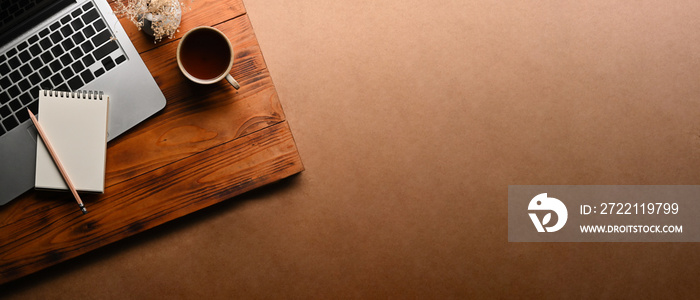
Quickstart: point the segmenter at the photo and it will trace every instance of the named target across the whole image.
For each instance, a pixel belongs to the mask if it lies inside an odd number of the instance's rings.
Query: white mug
[[[207,26],[201,26],[192,29],[183,35],[179,42],[177,50],[177,62],[181,71],[187,78],[196,83],[201,84],[212,84],[218,82],[224,78],[236,89],[240,88],[238,82],[229,74],[233,66],[234,56],[233,48],[229,40],[224,33],[215,28]]]

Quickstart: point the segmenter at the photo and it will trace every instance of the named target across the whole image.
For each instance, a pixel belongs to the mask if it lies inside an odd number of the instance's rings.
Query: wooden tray
[[[301,172],[304,168],[242,1],[197,1],[191,3],[191,10],[185,12],[179,33],[173,38],[156,44],[127,20],[120,20],[167,99],[165,109],[108,144],[105,193],[101,195],[81,195],[90,213],[82,215],[70,193],[28,192],[18,199],[0,208],[0,283],[4,283],[77,256],[222,201],[244,192]],[[179,71],[175,58],[178,40],[187,30],[200,25],[214,26],[226,34],[234,46],[235,58],[232,74],[242,85],[237,92],[225,82],[211,86],[201,86],[189,82]]]

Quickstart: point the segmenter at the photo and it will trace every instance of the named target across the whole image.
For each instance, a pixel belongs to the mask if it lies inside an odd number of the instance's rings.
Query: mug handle
[[[241,87],[240,86],[236,80],[229,74],[225,77],[228,82],[237,90]]]

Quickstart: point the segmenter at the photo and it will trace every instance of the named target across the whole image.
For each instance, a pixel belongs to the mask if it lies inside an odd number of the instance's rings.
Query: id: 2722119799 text
[[[676,215],[679,211],[679,204],[677,203],[660,202],[652,203],[623,203],[605,202],[595,206],[587,205],[580,205],[580,214],[583,215],[597,214],[602,215],[670,215]]]

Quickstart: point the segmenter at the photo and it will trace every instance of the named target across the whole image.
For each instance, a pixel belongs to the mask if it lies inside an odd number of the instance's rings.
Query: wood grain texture
[[[134,129],[134,134],[119,138],[109,145],[113,151],[108,152],[107,185],[123,180],[189,155],[284,120],[284,114],[247,17],[245,15],[215,27],[225,32],[232,42],[236,55],[232,72],[242,86],[240,90],[235,90],[222,81],[213,86],[203,86],[191,82],[179,71],[175,58],[177,43],[165,44],[156,51],[148,51],[142,56],[165,95],[168,102],[165,109],[159,113],[159,117],[147,121]]]
[[[197,1],[192,12],[186,12],[182,30],[201,25],[215,26],[226,34],[234,45],[235,59],[232,73],[241,84],[241,90],[235,90],[226,83],[204,86],[191,83],[179,72],[175,59],[176,42],[166,42],[155,45],[143,43],[137,32],[129,34],[167,99],[166,108],[108,145],[105,194],[84,194],[83,198],[91,213],[83,216],[77,209],[69,193],[29,191],[20,198],[0,208],[0,283],[4,283],[82,254],[227,199],[244,192],[303,171],[303,167],[296,146],[252,28],[240,1],[223,2]]]

